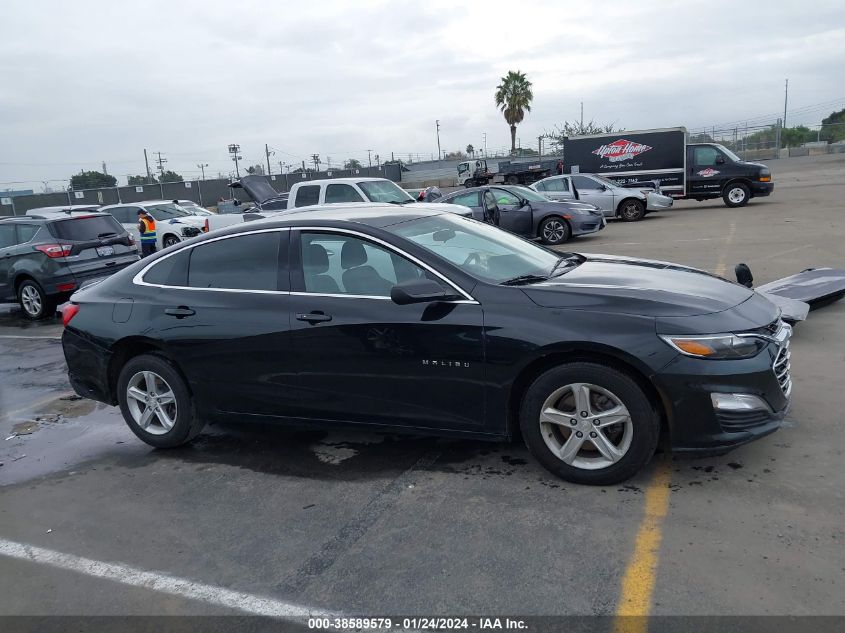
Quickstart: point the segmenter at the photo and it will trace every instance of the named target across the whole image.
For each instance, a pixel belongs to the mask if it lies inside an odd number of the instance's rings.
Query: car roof
[[[351,183],[364,182],[383,181],[394,182],[386,178],[374,177],[344,177],[340,178],[318,179],[302,181],[294,184],[305,185],[312,184],[335,183]]]
[[[370,203],[337,203],[329,206],[325,205],[298,208],[282,212],[266,218],[235,225],[238,229],[231,232],[247,231],[260,226],[265,228],[305,225],[310,223],[330,225],[334,223],[356,223],[378,228],[382,228],[396,224],[417,219],[442,215],[447,212],[422,208],[424,204],[412,208],[386,203]]]
[[[18,216],[0,217],[0,221],[7,222],[30,223],[34,221],[49,221],[54,220],[77,219],[95,216],[113,217],[111,215],[97,209],[86,212],[81,210],[76,213],[84,213],[84,215],[77,215],[54,211],[46,211],[43,215],[37,214]]]

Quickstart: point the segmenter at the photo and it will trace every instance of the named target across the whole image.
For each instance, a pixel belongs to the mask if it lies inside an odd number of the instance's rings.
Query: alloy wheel
[[[142,430],[153,435],[164,435],[172,429],[176,421],[178,413],[175,395],[169,384],[159,375],[150,371],[142,371],[133,375],[128,382],[126,390],[126,400],[129,411],[133,419]]]
[[[39,290],[32,285],[25,285],[21,291],[21,301],[23,309],[32,317],[38,316],[41,312],[43,307],[43,302]]]
[[[629,202],[623,207],[622,214],[626,220],[630,220],[635,219],[639,217],[639,208],[637,204],[633,202]]]
[[[546,241],[550,243],[557,243],[565,237],[566,229],[562,222],[558,220],[551,220],[544,225],[543,230],[543,236]]]
[[[633,435],[633,423],[628,409],[617,396],[605,388],[589,383],[572,383],[559,388],[548,397],[541,408],[539,420],[542,436],[548,448],[563,462],[574,467],[587,470],[597,470],[609,467],[621,460],[630,448]]]

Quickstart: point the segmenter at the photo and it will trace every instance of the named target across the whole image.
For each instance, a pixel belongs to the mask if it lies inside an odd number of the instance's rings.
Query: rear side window
[[[188,273],[188,286],[196,288],[212,288],[242,290],[260,290],[273,291],[278,289],[280,232],[272,231],[223,239],[196,246],[191,251]]]
[[[37,233],[40,226],[33,224],[18,224],[18,243],[26,243],[30,241]]]
[[[575,175],[577,176],[572,176],[573,184],[576,188],[580,190],[595,189],[599,189],[601,184],[585,176],[579,176]]]
[[[96,240],[102,237],[125,234],[125,229],[111,216],[104,215],[100,216],[91,216],[73,217],[56,221],[50,224],[52,234],[59,239],[73,241],[83,241]]]
[[[0,224],[0,248],[7,248],[13,246],[17,243],[16,233],[14,224],[5,223],[7,224]]]
[[[179,286],[183,287],[187,286],[188,272],[188,266],[191,249],[186,248],[170,256],[163,259],[150,268],[143,278],[144,282],[153,284],[169,286]]]
[[[469,207],[480,207],[479,196],[479,191],[474,192],[471,192],[457,195],[447,201],[452,204],[468,206]]]
[[[308,186],[303,186],[297,191],[295,203],[295,207],[314,205],[318,204],[319,201],[320,185],[310,185]]]
[[[564,192],[569,190],[568,185],[567,179],[563,178],[556,178],[543,181],[546,191],[555,192]]]
[[[328,203],[355,202],[364,202],[364,200],[360,194],[351,186],[346,184],[329,184],[326,191],[325,202]]]

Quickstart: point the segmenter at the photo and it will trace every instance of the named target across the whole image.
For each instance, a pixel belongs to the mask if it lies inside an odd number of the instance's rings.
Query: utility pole
[[[157,168],[161,176],[165,175],[164,174],[164,164],[168,160],[162,157],[162,152],[154,152],[157,156],[156,163],[157,161]]]
[[[441,159],[441,150],[439,132],[440,127],[439,122],[439,120],[436,120],[437,145],[438,147],[438,161],[442,160]]]
[[[144,150],[144,157],[146,169],[147,179],[147,184],[150,184],[152,182],[152,178],[148,160],[148,157],[146,147]]]
[[[541,159],[542,157],[542,144],[543,136],[541,135],[539,136],[538,137],[538,154]]]
[[[316,171],[314,172],[319,171],[320,160],[319,155],[315,153],[311,157],[314,164],[315,170]]]
[[[106,163],[104,160],[102,163],[102,173],[108,175]]]
[[[784,106],[783,127],[786,128],[787,114],[788,92],[788,77],[785,81],[785,89]]]
[[[580,104],[580,133],[584,135],[584,126],[583,105],[583,101],[581,101]]]
[[[376,154],[375,157],[377,164],[377,168],[380,169],[380,158],[378,154]]]
[[[278,162],[280,169],[280,174],[283,174],[284,172],[284,167],[285,163],[282,161],[278,161]]]
[[[372,150],[370,149],[367,150],[368,154],[368,166],[370,169],[372,165],[371,154]]]
[[[267,174],[271,176],[270,155],[273,154],[274,156],[275,152],[270,151],[268,146],[265,142],[265,153],[267,164]]]
[[[483,132],[483,139],[484,155],[485,160],[487,156],[487,133]]]
[[[228,147],[228,151],[232,156],[232,160],[234,161],[236,170],[236,177],[240,179],[238,160],[242,158],[239,154],[240,148],[239,144],[230,144]]]
[[[205,180],[204,169],[204,168],[209,166],[209,165],[205,163],[201,163],[196,165],[201,169],[202,175],[202,180]]]
[[[327,156],[327,162],[326,160],[327,167],[327,171],[330,170],[331,170],[331,157],[329,156]]]

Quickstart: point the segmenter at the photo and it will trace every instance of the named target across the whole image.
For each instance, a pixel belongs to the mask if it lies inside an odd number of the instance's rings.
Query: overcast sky
[[[683,125],[690,129],[767,117],[772,121],[783,108],[784,79],[789,77],[789,122],[813,124],[845,103],[845,4],[842,0],[802,2],[569,2],[385,1],[381,2],[231,1],[167,2],[3,0],[0,19],[0,188],[42,188],[41,180],[61,180],[82,169],[100,169],[102,160],[123,185],[127,174],[144,173],[143,149],[162,152],[171,168],[187,177],[199,176],[198,163],[209,163],[208,174],[232,170],[226,145],[240,143],[245,163],[264,162],[264,142],[274,148],[273,172],[280,162],[298,163],[315,152],[337,164],[350,156],[367,161],[367,148],[383,157],[436,153],[435,119],[440,119],[443,151],[482,146],[485,131],[488,149],[509,146],[508,128],[493,102],[494,87],[508,70],[522,70],[534,84],[534,108],[517,130],[524,146],[536,147],[538,135],[567,119],[577,120],[582,99],[586,118],[634,129]]]

